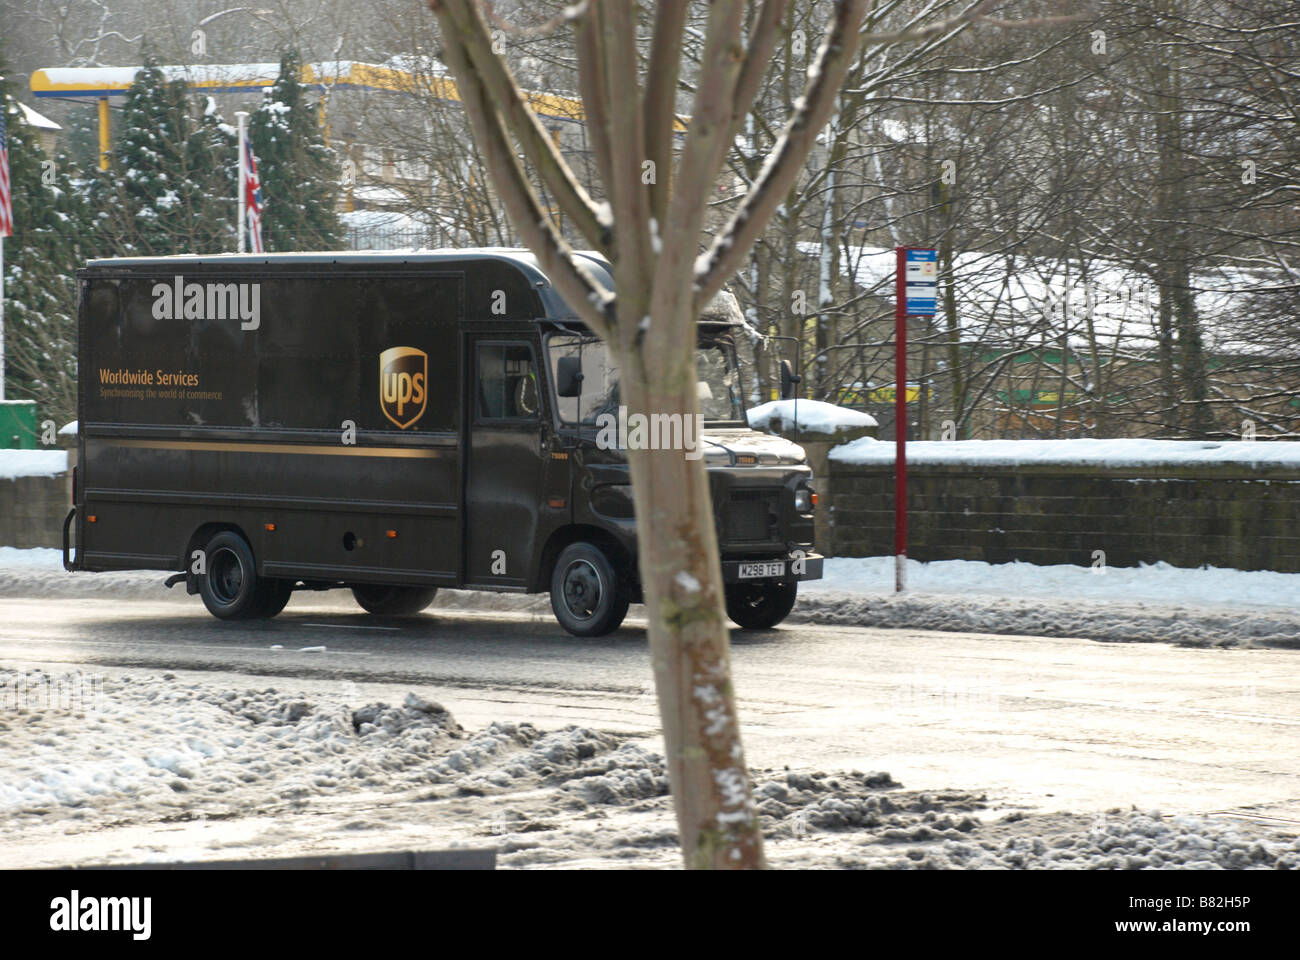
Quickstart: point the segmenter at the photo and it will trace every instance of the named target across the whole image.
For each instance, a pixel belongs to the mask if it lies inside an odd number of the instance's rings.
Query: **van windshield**
[[[620,404],[619,371],[615,361],[602,341],[590,335],[558,334],[548,338],[548,353],[552,385],[558,382],[557,368],[561,357],[581,358],[581,396],[554,398],[561,420],[570,423],[594,424],[599,416],[606,413],[616,415]],[[702,338],[696,349],[696,357],[700,411],[706,421],[744,421],[745,416],[741,401],[739,372],[733,346],[728,339]]]

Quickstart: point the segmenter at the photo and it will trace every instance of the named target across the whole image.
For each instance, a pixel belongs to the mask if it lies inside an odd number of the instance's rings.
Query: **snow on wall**
[[[751,428],[768,431],[773,419],[780,419],[784,426],[794,426],[797,405],[798,425],[800,430],[830,434],[842,430],[877,426],[877,419],[866,413],[820,401],[800,399],[797,403],[793,400],[780,400],[768,402],[749,409],[748,418]]]
[[[1062,465],[1122,467],[1180,465],[1243,464],[1300,468],[1300,442],[1276,441],[1179,441],[1124,438],[1119,439],[916,441],[907,444],[907,463],[976,466]],[[894,442],[863,438],[834,448],[829,455],[834,462],[858,465],[886,465],[895,462]]]
[[[63,450],[34,450],[4,449],[0,452],[0,479],[15,479],[21,477],[46,477],[57,476],[67,471],[67,452]]]

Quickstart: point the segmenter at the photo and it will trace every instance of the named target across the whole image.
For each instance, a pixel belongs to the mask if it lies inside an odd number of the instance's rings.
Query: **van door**
[[[524,589],[527,583],[542,506],[546,450],[542,416],[543,410],[537,356],[529,341],[494,336],[469,337],[467,352],[471,374],[467,379],[467,461],[465,495],[465,583],[471,585]]]

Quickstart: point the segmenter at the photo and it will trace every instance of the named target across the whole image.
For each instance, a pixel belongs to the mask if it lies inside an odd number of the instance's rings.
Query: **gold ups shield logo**
[[[379,354],[381,407],[386,417],[400,429],[406,429],[418,421],[425,411],[427,400],[427,353],[412,347],[391,347]]]

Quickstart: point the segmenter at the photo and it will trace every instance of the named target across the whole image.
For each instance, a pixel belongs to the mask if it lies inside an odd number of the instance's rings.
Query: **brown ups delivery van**
[[[619,419],[618,372],[601,342],[574,317],[529,253],[507,249],[426,252],[186,256],[92,261],[80,272],[79,457],[74,476],[74,505],[64,529],[64,566],[85,571],[152,569],[171,571],[221,619],[271,617],[283,609],[293,590],[348,587],[367,612],[407,616],[427,607],[438,587],[549,593],[558,621],[575,636],[597,636],[616,629],[639,594],[634,517],[625,452],[606,442]],[[735,351],[741,318],[734,308],[699,322],[698,351],[703,430],[690,453],[707,463],[731,616],[741,627],[769,628],[790,613],[799,580],[821,577],[822,559],[814,553],[811,473],[799,446],[748,428]],[[584,254],[601,282],[611,284],[606,261]]]

